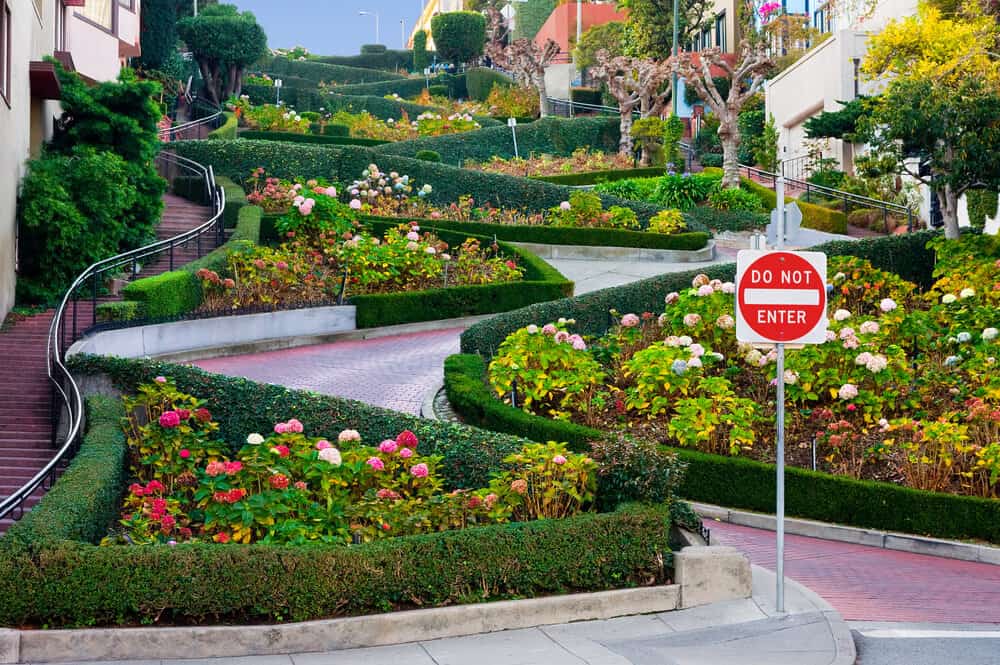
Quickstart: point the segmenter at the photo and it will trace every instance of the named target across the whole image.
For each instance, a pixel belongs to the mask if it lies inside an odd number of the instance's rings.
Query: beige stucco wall
[[[10,104],[0,100],[0,320],[5,316],[14,303],[15,279],[16,200],[19,183],[24,174],[26,160],[40,146],[33,143],[32,138],[38,136],[38,143],[45,138],[45,118],[54,111],[51,104],[31,99],[29,78],[29,63],[52,52],[54,44],[54,32],[55,2],[43,2],[40,16],[33,0],[8,0],[11,12],[12,28],[11,52],[12,56]]]

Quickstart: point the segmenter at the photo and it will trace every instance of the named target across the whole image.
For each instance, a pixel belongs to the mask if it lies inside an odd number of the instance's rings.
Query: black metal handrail
[[[66,432],[61,444],[49,462],[25,484],[0,501],[0,520],[12,514],[15,520],[23,515],[25,501],[40,488],[48,489],[56,478],[61,467],[72,459],[79,447],[83,423],[83,399],[78,385],[64,363],[65,338],[66,332],[64,325],[70,303],[74,304],[74,329],[76,295],[84,285],[91,284],[95,307],[94,317],[96,321],[96,290],[101,276],[127,265],[136,266],[140,260],[166,252],[173,252],[174,248],[211,232],[221,235],[223,223],[222,217],[225,206],[225,193],[215,182],[213,170],[194,161],[168,152],[161,152],[157,159],[163,163],[203,177],[212,206],[212,217],[196,228],[164,240],[96,262],[79,275],[65,293],[52,318],[46,344],[46,368],[54,393],[54,409],[65,415]],[[58,417],[54,417],[54,440],[58,437]],[[75,340],[75,330],[69,343]]]
[[[906,206],[849,192],[815,184],[808,181],[784,176],[751,166],[740,164],[739,169],[747,174],[747,178],[755,178],[765,182],[770,181],[773,190],[778,178],[782,176],[788,189],[797,189],[803,191],[802,200],[807,203],[811,194],[842,201],[844,214],[850,213],[852,205],[858,208],[865,208],[878,210],[882,211],[883,223],[890,214],[906,217],[908,230],[913,231],[915,220],[913,210]]]
[[[196,96],[189,104],[190,110],[201,108],[208,112],[208,115],[160,130],[157,135],[162,142],[168,142],[180,139],[200,138],[198,134],[201,128],[207,126],[214,128],[218,127],[219,121],[223,117],[224,111],[219,107]]]

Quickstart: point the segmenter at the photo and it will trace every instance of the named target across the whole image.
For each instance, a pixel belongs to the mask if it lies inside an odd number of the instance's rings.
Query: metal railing
[[[56,450],[51,460],[25,484],[0,501],[0,519],[10,516],[18,520],[24,513],[24,502],[40,488],[48,490],[63,468],[73,457],[79,448],[84,417],[83,400],[79,387],[64,363],[64,353],[67,346],[77,339],[77,306],[80,292],[89,287],[96,322],[97,293],[103,277],[120,271],[125,265],[136,271],[140,262],[167,253],[173,258],[174,249],[193,241],[199,243],[203,235],[215,234],[216,243],[222,239],[225,192],[216,184],[213,170],[189,159],[162,151],[157,160],[166,171],[180,170],[203,178],[212,208],[212,216],[202,225],[173,237],[99,261],[89,267],[74,280],[56,309],[49,330],[46,345],[46,369],[53,391],[53,446]],[[60,416],[65,432],[59,444]],[[72,314],[72,330],[68,331],[67,320]]]
[[[621,110],[617,107],[591,104],[550,97],[547,98],[552,114],[564,117],[572,117],[577,113],[592,113],[612,115],[619,115]],[[637,110],[633,110],[633,117],[641,117],[641,113]]]
[[[160,141],[166,143],[172,141],[205,138],[201,135],[204,128],[216,129],[224,119],[224,113],[222,109],[197,97],[189,101],[188,108],[196,114],[204,111],[207,115],[194,119],[160,130],[158,134]]]
[[[798,199],[810,203],[810,196],[841,201],[844,213],[849,214],[852,209],[874,209],[882,212],[883,224],[892,215],[906,218],[908,231],[914,230],[915,217],[913,210],[906,206],[845,191],[818,185],[798,178],[784,176],[786,191],[797,190],[802,192]],[[773,189],[777,181],[779,174],[742,164],[738,167],[747,177]]]

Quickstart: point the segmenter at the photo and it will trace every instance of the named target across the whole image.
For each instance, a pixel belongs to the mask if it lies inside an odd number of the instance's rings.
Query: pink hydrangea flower
[[[690,327],[695,327],[700,324],[701,320],[701,316],[696,313],[689,313],[684,316],[683,322],[685,326]]]
[[[405,430],[399,434],[396,439],[396,443],[400,446],[405,448],[414,449],[418,446],[418,440],[415,434],[409,430]]]
[[[862,323],[859,329],[862,334],[873,334],[878,332],[880,328],[878,323],[874,321],[869,320]]]
[[[340,443],[351,442],[356,442],[361,440],[361,437],[358,431],[349,429],[341,431],[338,436],[338,440]]]
[[[704,348],[701,344],[693,343],[688,347],[692,357],[697,358],[702,356],[706,353]]]
[[[565,464],[567,461],[566,457],[562,455],[555,455],[552,459],[553,464],[561,465]]]
[[[698,297],[705,297],[713,295],[715,291],[711,285],[703,285],[698,288],[697,293]]]
[[[285,423],[278,423],[274,425],[274,432],[277,434],[283,434],[288,432],[288,425]]]
[[[565,331],[557,331],[554,337],[556,343],[563,343],[569,341],[570,337],[569,333]]]
[[[208,476],[214,477],[225,474],[225,463],[217,461],[214,461],[209,463],[206,467],[205,471]]]
[[[186,459],[190,458],[191,454],[189,450],[185,448],[179,451],[179,455],[182,459]]]
[[[332,443],[324,439],[317,442],[315,446],[316,450],[323,450],[332,447]]]
[[[159,423],[162,428],[173,428],[178,426],[181,420],[179,415],[174,411],[166,411],[159,417]]]
[[[387,454],[391,454],[397,451],[398,445],[395,441],[391,439],[387,439],[382,442],[379,446],[380,452]]]
[[[299,420],[295,419],[290,419],[287,423],[288,431],[295,433],[302,433],[304,430],[304,426]]]
[[[542,332],[547,335],[555,335],[557,331],[556,325],[550,323],[543,326]]]
[[[325,193],[328,196],[332,197],[336,197],[337,195],[337,191],[335,187],[331,186],[326,188]]]
[[[665,304],[670,305],[676,303],[679,299],[679,293],[675,292],[670,292],[665,297]]]
[[[162,376],[158,376],[153,380],[156,382],[162,384],[166,383],[167,381],[166,377]]]
[[[630,313],[623,316],[621,320],[621,325],[624,327],[634,327],[639,325],[640,321],[639,317],[633,313]]]
[[[733,328],[735,324],[735,321],[733,317],[727,314],[723,314],[718,317],[716,321],[716,326],[721,329],[727,330]]]
[[[354,210],[360,210],[362,206],[361,201],[358,199],[354,199],[350,201],[349,207]]]
[[[567,201],[562,201],[559,206],[561,210],[565,211],[569,211],[571,208],[571,204]]]
[[[413,449],[403,447],[399,452],[400,457],[404,459],[408,459],[415,454]]]
[[[385,467],[384,462],[380,458],[376,457],[370,457],[366,462],[372,469],[376,471],[382,471]]]
[[[858,388],[853,384],[847,383],[842,385],[838,391],[838,395],[841,400],[850,400],[856,398],[858,395]]]
[[[413,466],[410,470],[411,475],[417,478],[423,478],[428,476],[429,472],[428,466],[424,463],[420,463]]]

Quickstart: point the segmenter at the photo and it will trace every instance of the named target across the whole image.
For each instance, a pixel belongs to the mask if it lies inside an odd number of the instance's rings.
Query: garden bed
[[[133,623],[282,622],[500,599],[662,583],[667,576],[669,522],[665,508],[632,506],[606,513],[583,513],[570,518],[494,525],[377,540],[358,545],[225,545],[206,543],[139,546],[95,546],[117,513],[128,482],[126,441],[121,429],[122,403],[104,398],[88,399],[88,432],[76,461],[35,509],[11,529],[0,544],[0,592],[9,600],[0,607],[0,624],[10,626],[127,625]],[[437,454],[446,489],[484,486],[505,456],[520,449],[526,441],[462,426],[431,422],[341,399],[208,374],[192,368],[153,362],[79,356],[71,361],[74,373],[106,376],[121,392],[133,393],[159,376],[170,375],[177,389],[201,396],[218,430],[224,454],[246,445],[247,432],[269,432],[273,423],[294,414],[306,432],[324,433],[335,440],[337,431],[354,427],[363,441],[385,440],[406,429],[414,433],[421,461]],[[294,447],[297,434],[275,434]]]

